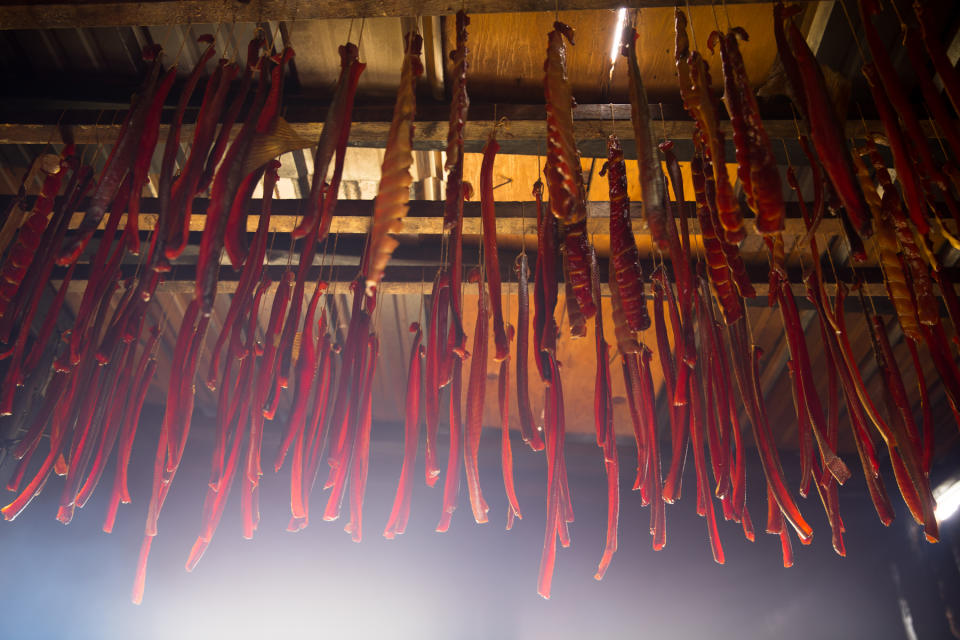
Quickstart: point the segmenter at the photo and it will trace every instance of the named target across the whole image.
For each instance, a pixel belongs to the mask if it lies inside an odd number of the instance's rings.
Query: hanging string
[[[289,269],[292,263],[292,258],[297,241],[293,237],[291,231],[287,257],[287,268]],[[298,227],[301,216],[298,211],[298,214],[294,216],[294,229]],[[301,248],[301,253],[305,250],[307,239],[305,239]]]
[[[216,53],[216,45],[219,41],[219,36],[222,23],[217,22],[213,35],[214,45],[214,50]],[[224,47],[223,56],[221,57],[226,57],[226,47]]]
[[[99,127],[101,119],[104,113],[104,110],[100,110],[94,124],[94,142],[95,146],[99,146],[100,142]],[[89,145],[85,145],[82,154],[81,152],[80,164],[82,167],[85,163],[85,159],[89,149]]]
[[[717,31],[721,31],[721,29],[718,18],[715,1],[711,0],[711,7]]]
[[[54,136],[56,135],[60,128],[61,123],[65,113],[65,110],[61,110],[61,114],[60,114],[56,123],[51,130],[47,141],[43,148],[43,151],[40,153],[46,153],[49,148],[51,148]]]
[[[661,121],[663,137],[663,142],[668,142],[667,130],[664,111],[662,102],[659,102],[659,108],[661,117]]]
[[[890,3],[898,20],[901,31],[901,33],[903,36],[902,44],[905,45],[906,41],[907,24],[906,24],[900,11],[895,0],[891,0]]]
[[[722,6],[725,16],[727,24],[727,28],[728,32],[732,27],[732,24],[730,18],[727,7],[726,0],[722,0]]]
[[[742,302],[744,310],[744,317],[747,335],[749,341],[752,346],[756,346],[753,333],[749,310],[745,302]],[[753,356],[751,352],[751,359]],[[786,286],[790,286],[789,284]]]
[[[334,241],[333,248],[331,253],[329,269],[327,280],[330,284],[331,288],[331,296],[335,294],[337,289],[338,280],[334,280],[334,262],[336,258],[336,254],[340,233],[340,220],[338,217],[336,231],[334,235]]]
[[[323,249],[321,253],[321,259],[319,269],[318,281],[322,280],[323,273],[326,267],[326,263],[327,253],[330,241],[329,233],[324,240]]]
[[[134,275],[134,280],[138,281],[140,272],[144,262],[147,252],[141,250],[137,258],[137,263]],[[157,232],[157,226],[155,226],[148,236],[146,245],[151,246],[153,242],[153,237]],[[122,234],[119,242],[122,244],[124,241]]]
[[[868,140],[872,140],[872,136],[869,130],[861,107],[859,101],[854,104],[856,104],[861,122],[863,128],[863,132],[864,138]]]
[[[931,115],[926,104],[924,104],[924,111],[931,126],[932,132],[939,146],[944,157],[947,158],[948,154],[941,136],[936,122]]]
[[[266,260],[266,264],[269,265],[271,260],[271,255],[272,255],[279,230],[278,226],[274,226],[273,235],[265,258]]]
[[[236,38],[235,29],[235,23],[231,23],[229,26],[229,34],[230,44],[232,45],[233,49],[232,55],[230,57],[231,61],[239,61],[240,57],[239,45]]]
[[[521,223],[521,255],[526,255],[525,236],[526,229],[525,220],[525,211],[524,202],[520,201]]]
[[[833,260],[831,243],[828,242],[825,248],[825,254],[827,255],[828,259],[834,279],[834,281],[838,286],[840,282],[839,273]]]
[[[878,264],[879,264],[884,282],[889,282],[883,262],[880,257],[878,245],[875,238],[872,238],[870,243],[874,250]],[[879,316],[875,303],[874,296],[868,294],[867,296],[870,301],[874,316]],[[864,281],[861,285],[861,293],[863,293],[863,288],[867,285]]]
[[[187,38],[188,33],[192,26],[192,25],[188,23],[182,27],[182,35],[180,44],[176,54],[174,58],[173,66],[178,65],[181,55],[184,49]]]
[[[512,287],[508,285],[510,285],[512,281],[513,273],[513,269],[509,270],[508,269],[507,282],[506,307],[507,324],[509,324],[509,320],[511,316],[511,311]]]
[[[853,39],[860,54],[861,60],[866,61],[865,53],[859,41],[858,35],[853,23],[852,19],[845,4],[844,0],[839,0],[839,4],[841,5]]]
[[[157,325],[159,329],[159,334],[158,338],[163,336],[166,330],[167,316],[167,307],[160,303],[161,316]],[[159,349],[159,345],[160,341],[159,338],[154,346],[153,356],[157,356]]]
[[[371,333],[378,333],[380,318],[382,311],[384,305],[382,300],[380,300],[374,309],[371,321]],[[378,285],[378,290],[381,285]]]
[[[425,288],[425,267],[421,267],[420,295],[419,298],[419,307],[417,315],[417,320],[422,321],[425,326],[427,320],[425,310],[425,299],[426,295]]]
[[[691,33],[691,38],[693,42],[693,50],[698,52],[697,37],[696,39],[694,24],[693,26],[692,13],[690,7],[689,0],[684,0],[686,6],[688,18],[688,23],[690,27]]]
[[[279,23],[276,31],[271,30],[267,35],[269,35],[268,48],[274,55],[278,53],[276,47],[276,43],[280,35],[279,30]]]
[[[362,39],[364,31],[365,21],[365,17],[361,19],[361,21],[357,46],[359,52],[360,46],[362,42]]]

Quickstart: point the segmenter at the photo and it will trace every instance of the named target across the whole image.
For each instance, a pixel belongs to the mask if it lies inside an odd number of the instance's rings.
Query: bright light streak
[[[935,517],[938,522],[943,522],[955,514],[960,507],[960,479],[956,479],[940,485],[934,490],[933,494],[937,504],[935,511]]]
[[[610,54],[610,58],[611,66],[615,64],[619,51],[627,13],[627,8],[620,8],[618,11],[617,23],[615,29],[615,34],[614,36]]]

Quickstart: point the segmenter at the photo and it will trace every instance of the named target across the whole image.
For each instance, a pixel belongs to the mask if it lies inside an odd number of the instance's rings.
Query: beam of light
[[[625,23],[627,12],[627,8],[620,8],[618,11],[617,21],[612,45],[610,55],[610,59],[611,65],[614,65],[618,56],[621,42],[622,35]]]
[[[936,502],[935,517],[938,522],[943,522],[955,514],[960,508],[960,479],[953,479],[937,487],[933,492]]]

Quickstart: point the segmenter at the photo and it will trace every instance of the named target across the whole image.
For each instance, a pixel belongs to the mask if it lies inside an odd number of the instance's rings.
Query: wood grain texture
[[[60,138],[55,124],[0,123],[0,144],[44,144]],[[582,120],[574,120],[575,137],[578,141],[593,140],[605,140],[612,132],[626,141],[632,140],[632,127],[629,120]],[[498,135],[501,142],[531,142],[543,146],[546,134],[545,113],[543,119],[510,121],[508,128]],[[353,146],[383,148],[389,129],[389,122],[361,122],[352,123],[349,145]],[[415,126],[415,146],[420,149],[433,149],[440,150],[445,148],[448,123],[444,121],[416,121]],[[85,124],[72,126],[76,144],[96,144],[109,145],[115,142],[121,125],[99,125]],[[674,140],[689,140],[693,135],[694,123],[688,120],[667,120],[662,124],[656,123],[658,136],[665,135]],[[467,123],[464,134],[466,143],[483,144],[495,122],[488,120],[475,120]],[[793,120],[765,120],[764,125],[770,138],[796,139],[796,125]],[[292,122],[291,127],[299,135],[312,140],[318,138],[324,123],[319,122]],[[863,138],[864,126],[860,121],[848,121],[844,132],[850,137]],[[930,138],[934,138],[934,128],[929,120],[921,120],[921,126]],[[182,139],[192,139],[194,126],[186,123],[182,128]],[[880,121],[866,121],[866,127],[872,131],[883,130]],[[732,134],[728,121],[721,121],[720,130]],[[167,125],[160,125],[160,140],[166,135]],[[504,155],[509,153],[509,146],[505,145]]]
[[[552,12],[472,15],[470,28],[468,89],[488,101],[514,101],[543,93],[543,68],[547,36],[555,18]],[[626,68],[619,53],[610,77],[611,56],[617,13],[609,10],[569,12],[565,1],[558,17],[576,30],[576,45],[567,47],[568,77],[578,102],[627,101]],[[720,54],[712,55],[706,47],[706,36],[716,28],[726,29],[728,16],[731,25],[741,27],[760,36],[742,47],[749,77],[755,85],[764,80],[776,57],[776,46],[771,35],[772,3],[763,3],[729,6],[725,15],[718,2],[715,13],[712,7],[691,7],[689,16],[698,46],[713,70],[713,85],[720,89]],[[674,2],[638,11],[636,23],[640,69],[651,104],[670,96],[675,103],[678,86],[674,61]],[[454,37],[452,21],[447,21],[447,41]],[[634,6],[654,6],[644,3],[629,3]]]
[[[140,2],[81,0],[70,2],[32,3],[17,0],[0,5],[0,29],[28,29],[163,25],[172,24],[284,21],[338,18],[412,17],[454,14],[463,4],[446,0],[350,0],[345,2],[334,0],[254,0],[247,2],[235,0],[147,0]],[[543,0],[477,0],[470,3],[470,13],[475,14],[510,11],[527,12],[543,10]],[[623,3],[616,0],[564,0],[564,11],[616,9]],[[634,0],[630,4],[636,7],[671,7],[673,0]],[[705,0],[690,0],[691,5],[710,4]],[[740,4],[743,0],[729,0],[726,4]]]

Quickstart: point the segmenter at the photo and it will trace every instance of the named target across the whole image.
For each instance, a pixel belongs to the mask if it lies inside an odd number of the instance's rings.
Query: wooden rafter
[[[56,125],[29,123],[0,123],[0,144],[45,144],[60,137]],[[511,120],[508,127],[497,135],[506,152],[523,153],[523,147],[517,147],[516,143],[535,143],[541,146],[546,134],[545,117],[537,120]],[[628,118],[612,122],[608,119],[579,119],[574,121],[575,138],[579,141],[605,141],[612,132],[616,134],[627,143],[632,142],[633,132]],[[360,147],[382,147],[389,131],[390,121],[354,121],[351,128],[350,145]],[[445,148],[448,124],[446,120],[416,121],[415,145],[420,149],[440,150]],[[119,133],[120,125],[104,125],[84,124],[72,126],[75,143],[112,145]],[[691,140],[694,124],[691,120],[667,120],[657,124],[658,133],[677,141]],[[493,120],[470,120],[465,127],[465,142],[475,145],[484,143],[494,124]],[[792,120],[765,120],[764,125],[769,137],[793,140],[797,136],[796,123]],[[294,131],[309,140],[316,140],[323,126],[322,122],[291,122]],[[862,137],[864,133],[864,122],[850,121],[845,125],[848,137]],[[882,124],[877,121],[865,121],[868,131],[882,131]],[[193,124],[183,125],[182,139],[192,139]],[[929,121],[922,121],[928,136],[934,137],[934,129]],[[731,133],[729,121],[722,121],[719,126],[729,137]],[[164,139],[167,126],[161,125],[160,139]]]
[[[536,237],[535,202],[497,202],[497,235],[527,235],[531,240]],[[399,234],[438,235],[443,233],[443,201],[412,201],[407,217],[403,219]],[[373,204],[373,200],[346,200],[338,203],[336,216],[332,224],[331,232],[347,234],[365,234],[368,230]],[[269,231],[283,234],[291,232],[298,222],[302,200],[273,200]],[[589,202],[587,206],[588,218],[588,233],[592,236],[608,234],[609,204],[604,202]],[[481,234],[480,206],[479,202],[466,202],[464,208],[464,235],[477,235]],[[142,198],[139,230],[152,231],[156,226],[158,201],[153,198]],[[807,233],[797,204],[789,204],[784,233],[788,235],[801,235]],[[203,231],[208,200],[199,198],[193,204],[189,229],[193,232]],[[260,200],[253,200],[248,207],[247,230],[252,233],[258,227]],[[821,221],[818,233],[825,236],[834,236],[841,232],[839,221],[833,217]],[[631,202],[631,216],[635,221],[637,235],[647,235],[642,226],[642,202]],[[82,217],[82,209],[75,214],[69,225],[75,229]],[[690,218],[690,231],[696,236],[700,232],[696,219]],[[126,224],[124,216],[120,223],[121,229]],[[9,198],[0,198],[1,204]]]
[[[330,0],[254,0],[247,2],[232,0],[148,0],[141,2],[75,0],[71,2],[34,3],[15,0],[0,5],[0,29],[26,29],[164,25],[177,24],[283,21],[315,19],[436,16],[455,13],[462,4],[445,0],[395,0],[387,3],[377,0],[355,0],[349,3]],[[541,11],[554,7],[539,0],[475,0],[468,5],[471,13]],[[562,11],[615,9],[625,5],[621,0],[564,0],[559,6]],[[675,6],[674,0],[633,0],[627,4],[634,8]],[[689,0],[690,5],[709,5],[709,0]],[[728,4],[742,4],[750,0],[728,0]]]
[[[378,292],[382,295],[423,295],[425,286],[422,280],[405,280],[387,279],[379,285]],[[158,285],[158,291],[162,293],[193,294],[195,285],[193,280],[165,280]],[[765,283],[754,284],[758,296],[747,301],[749,306],[766,306],[769,285]],[[887,295],[883,283],[863,284],[866,296],[882,299]],[[218,281],[217,290],[218,294],[232,294],[237,291],[238,280],[223,280]],[[336,291],[343,292],[349,291],[352,281],[348,279],[334,279],[327,282],[329,287]],[[792,287],[799,306],[807,310],[807,305],[802,297],[806,295],[805,285],[793,282]],[[87,285],[87,280],[73,279],[68,287],[68,293],[81,294]],[[513,282],[506,282],[501,284],[503,295],[513,295],[517,294],[517,284]],[[836,294],[836,284],[825,283],[827,293],[832,296]],[[601,296],[610,297],[609,286],[605,283],[601,283]],[[308,282],[305,288],[307,294],[312,293],[316,282]],[[268,292],[274,292],[279,284],[275,280],[268,288]],[[60,281],[53,280],[51,284],[55,287],[60,286]],[[388,267],[388,278],[390,278],[390,271]]]

